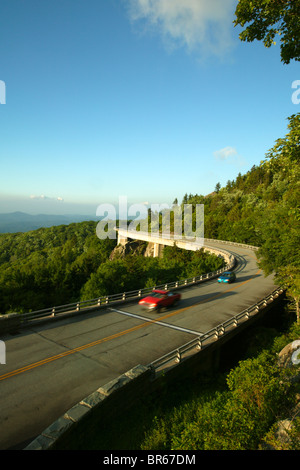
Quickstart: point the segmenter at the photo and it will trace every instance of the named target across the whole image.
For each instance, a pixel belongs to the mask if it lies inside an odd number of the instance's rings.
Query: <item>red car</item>
[[[144,298],[139,301],[139,305],[149,310],[159,310],[162,308],[171,306],[176,304],[181,298],[181,294],[175,293],[170,291],[160,290],[155,289],[148,296]]]

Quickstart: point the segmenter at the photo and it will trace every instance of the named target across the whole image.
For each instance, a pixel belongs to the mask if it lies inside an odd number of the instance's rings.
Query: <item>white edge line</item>
[[[170,328],[196,335],[197,336],[203,336],[203,334],[199,332],[174,325],[169,324],[158,320],[152,319],[135,314],[127,312],[112,308],[109,308],[109,310],[128,316],[146,321],[150,323],[156,324]]]

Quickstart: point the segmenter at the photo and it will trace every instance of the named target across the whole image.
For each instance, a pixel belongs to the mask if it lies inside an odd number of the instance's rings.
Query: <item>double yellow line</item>
[[[68,356],[77,352],[79,352],[89,348],[111,340],[117,338],[146,326],[149,322],[142,324],[123,331],[107,337],[95,341],[75,348],[69,350],[59,354],[44,359],[7,373],[0,376],[0,381],[14,376],[33,369],[40,366],[50,363],[54,361]]]
[[[223,292],[217,294],[209,298],[195,303],[195,304],[188,306],[167,314],[151,321],[148,321],[139,325],[101,339],[92,342],[72,349],[66,351],[61,353],[41,360],[23,367],[7,373],[0,376],[0,381],[1,381],[20,374],[24,372],[32,370],[38,367],[52,362],[78,352],[82,351],[91,347],[96,346],[103,343],[123,336],[129,333],[133,332],[157,322],[171,317],[196,306],[200,304],[216,298],[222,296],[224,292],[228,292],[236,289],[242,285],[250,281],[253,277],[239,284],[234,285],[233,287]],[[257,275],[260,271],[259,269],[255,275]]]
[[[44,359],[15,370],[7,373],[0,376],[0,381],[14,376],[33,369],[40,366],[50,363],[54,361],[68,356],[77,352],[79,352],[89,348],[117,338],[138,330],[148,325],[169,317],[179,313],[179,311],[175,311],[166,315],[162,317],[157,318],[150,322],[148,321],[139,325],[101,339],[92,342],[72,349],[68,350],[64,352]]]

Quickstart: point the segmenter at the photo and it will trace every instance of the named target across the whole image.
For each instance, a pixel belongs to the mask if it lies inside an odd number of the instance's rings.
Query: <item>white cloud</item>
[[[42,195],[39,196],[33,195],[30,196],[30,199],[47,200],[54,200],[62,202],[65,200],[63,198],[59,196],[60,197],[49,197],[42,194]]]
[[[235,148],[228,146],[224,148],[214,152],[214,155],[217,160],[222,160],[222,161],[226,160],[230,157],[238,155],[237,154],[237,152]]]
[[[216,160],[232,164],[236,166],[241,167],[246,165],[246,162],[242,156],[238,154],[237,150],[234,147],[228,146],[216,151],[213,153]]]
[[[174,46],[183,45],[191,52],[195,51],[200,52],[202,56],[215,55],[222,55],[232,47],[232,38],[234,11],[238,0],[129,0],[129,10],[131,19],[135,22],[145,20],[148,27],[150,26],[161,33],[164,39]]]

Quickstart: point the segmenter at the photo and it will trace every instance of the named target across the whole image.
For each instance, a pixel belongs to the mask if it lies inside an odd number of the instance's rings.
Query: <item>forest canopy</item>
[[[149,287],[206,273],[220,268],[225,263],[223,259],[200,250],[196,252],[190,252],[173,247],[166,247],[162,258],[145,257],[140,248],[134,253],[125,256],[111,255],[116,245],[116,240],[107,238],[102,240],[96,236],[96,222],[83,222],[41,229],[24,233],[0,234],[0,313],[25,312],[46,308],[117,293]]]

